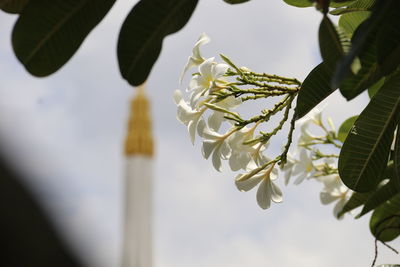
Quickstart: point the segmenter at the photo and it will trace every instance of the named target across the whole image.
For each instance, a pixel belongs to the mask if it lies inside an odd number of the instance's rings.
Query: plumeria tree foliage
[[[396,131],[399,123],[400,83],[399,65],[400,61],[400,22],[396,12],[400,7],[400,2],[363,0],[353,1],[308,1],[284,0],[288,4],[299,7],[316,6],[322,14],[319,32],[319,44],[322,62],[313,69],[302,83],[294,78],[255,72],[245,67],[239,67],[224,55],[220,55],[222,62],[218,62],[213,58],[202,58],[198,47],[210,40],[203,34],[196,44],[184,70],[197,67],[187,88],[188,100],[183,99],[181,91],[174,93],[178,111],[178,119],[187,126],[193,142],[196,131],[203,140],[202,151],[205,158],[212,156],[213,165],[219,171],[221,167],[221,160],[227,160],[231,169],[240,172],[234,180],[240,191],[247,191],[257,186],[257,204],[264,209],[270,208],[271,202],[282,202],[282,192],[273,181],[282,175],[286,185],[291,177],[295,177],[294,183],[299,184],[307,178],[321,182],[323,187],[320,197],[323,204],[335,202],[334,215],[338,218],[361,207],[358,218],[372,211],[370,226],[372,234],[383,243],[397,238],[400,233],[399,178],[400,138]],[[371,98],[367,107],[357,116],[349,118],[336,130],[331,120],[323,122],[320,111],[314,108],[337,88],[348,101],[367,90]],[[262,110],[260,115],[245,119],[235,110],[241,103],[273,98],[273,107]],[[269,140],[281,130],[285,122],[289,122],[288,139],[280,154],[272,157],[266,153]],[[293,131],[296,126],[300,128],[301,134],[297,144],[299,148],[292,156],[289,152]],[[322,134],[316,135],[309,130],[310,123],[319,128]],[[280,115],[281,119],[271,127],[272,117]],[[339,16],[338,25],[332,23],[330,16]],[[267,123],[269,131],[260,129]],[[220,128],[223,121],[229,126]],[[198,80],[205,81],[201,85]]]
[[[182,74],[181,80],[184,75],[195,68],[186,95],[180,91],[175,91],[174,98],[178,108],[178,119],[187,126],[192,143],[197,136],[202,139],[202,151],[205,158],[211,158],[214,167],[219,171],[224,160],[238,173],[235,179],[236,186],[242,191],[247,191],[257,186],[257,202],[261,208],[266,209],[274,202],[282,201],[282,192],[274,181],[279,177],[283,177],[287,185],[291,178],[296,185],[307,179],[315,179],[324,186],[320,194],[323,205],[335,202],[334,213],[338,218],[358,208],[362,208],[356,219],[371,212],[370,228],[373,235],[382,242],[390,241],[400,236],[400,134],[397,129],[400,122],[399,112],[400,98],[400,20],[397,13],[400,8],[400,0],[282,0],[289,5],[301,8],[316,8],[322,14],[319,30],[319,45],[322,62],[315,67],[302,82],[295,78],[253,71],[245,67],[239,67],[233,60],[222,54],[218,60],[214,57],[203,57],[199,48],[210,40],[204,33],[195,45]],[[19,15],[11,36],[15,55],[30,74],[41,77],[51,75],[68,62],[88,35],[104,17],[114,4],[115,0],[0,0],[0,10]],[[170,34],[180,30],[190,18],[199,0],[140,0],[127,15],[120,32],[116,49],[121,75],[132,85],[139,85],[146,80],[161,51],[163,39]],[[357,116],[347,119],[337,130],[330,119],[323,120],[320,112],[314,108],[337,89],[349,101],[365,91],[369,93],[371,100],[367,107]],[[239,106],[266,99],[269,104],[255,116],[246,118],[238,112]],[[266,153],[269,141],[282,131],[287,131],[287,138],[280,153],[276,156]],[[300,128],[300,137],[297,141],[295,152],[290,151],[295,127]],[[229,4],[244,4],[250,0],[223,0]],[[338,17],[338,26],[331,21],[332,16]]]

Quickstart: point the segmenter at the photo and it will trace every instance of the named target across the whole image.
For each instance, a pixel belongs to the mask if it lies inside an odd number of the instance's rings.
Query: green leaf
[[[151,70],[161,51],[163,39],[168,35],[179,31],[189,20],[197,4],[198,0],[172,0],[168,1],[162,0],[140,0],[134,7],[123,23],[119,36],[117,52],[120,71],[122,75],[131,85],[136,86],[142,84],[147,78]]]
[[[370,87],[368,89],[368,94],[371,99],[376,93],[383,85],[385,81],[385,77],[382,78],[377,82]]]
[[[400,191],[400,134],[399,125],[397,125],[397,130],[395,143],[394,152],[394,174],[391,180],[396,188]]]
[[[381,187],[374,192],[368,199],[359,215],[357,215],[358,218],[364,215],[370,211],[378,207],[384,203],[398,193],[399,193],[392,181],[390,181],[390,182]]]
[[[336,8],[346,6],[356,1],[357,0],[331,0],[330,5],[331,7]]]
[[[379,240],[385,242],[391,241],[400,235],[400,194],[397,194],[384,204],[377,208],[373,213],[370,220],[370,229],[372,234]]]
[[[335,10],[330,11],[330,14],[335,15],[341,15],[346,14],[352,12],[364,11],[368,11],[372,9],[375,5],[377,1],[378,0],[358,0],[349,4],[347,7],[334,9]]]
[[[337,31],[335,27],[327,16],[324,16],[320,24],[319,31],[319,44],[321,55],[325,63],[326,64],[333,69],[336,67],[338,60],[342,58],[344,54],[344,51],[342,46],[342,42]]]
[[[359,218],[366,213],[382,204],[399,192],[393,186],[393,181],[391,180],[387,184],[381,185],[382,183],[373,191],[365,193],[354,192],[343,208],[340,212],[338,216],[341,217],[345,213],[354,209],[364,204],[364,206],[360,214],[355,218]],[[388,179],[392,179],[393,175],[393,161],[390,161],[386,169],[384,174],[381,178],[381,180]]]
[[[367,192],[373,190],[379,182],[386,168],[394,131],[399,119],[400,89],[400,73],[397,73],[386,81],[382,88],[375,95],[356,121],[344,143],[340,153],[338,164],[339,174],[342,180],[350,189],[360,192]]]
[[[27,4],[30,1],[28,0],[0,0],[0,9],[8,13],[16,14],[21,12]]]
[[[251,0],[222,0],[225,2],[229,4],[238,4],[250,1]]]
[[[340,84],[341,93],[349,100],[355,97],[365,89],[380,79],[380,75],[379,69],[376,63],[376,37],[379,29],[382,23],[385,19],[386,13],[396,5],[395,0],[387,0],[383,1],[379,1],[375,4],[370,17],[359,25],[352,38],[352,46],[350,50],[339,64],[334,75],[332,83],[337,88]],[[363,69],[359,71],[356,75],[352,74],[350,70],[353,62],[358,56],[363,64]],[[343,81],[347,78],[356,80],[350,82],[349,88],[343,88]],[[354,83],[357,87],[354,89],[355,86],[350,83]],[[358,76],[355,78],[352,76]]]
[[[344,14],[340,16],[339,21],[338,23],[340,28],[344,30],[350,36],[352,36],[354,32],[360,24],[364,21],[369,17],[371,12],[369,11],[361,11],[357,12],[353,12]]]
[[[293,6],[300,7],[309,7],[313,6],[313,1],[309,0],[282,0],[286,3]]]
[[[342,217],[345,213],[350,211],[362,205],[367,201],[371,194],[372,193],[365,193],[353,192],[350,198],[346,203],[343,208],[338,214],[338,218]]]
[[[355,74],[352,73],[341,83],[339,88],[343,96],[345,96],[347,100],[351,100],[357,96],[369,87],[376,83],[382,76],[379,66],[377,62],[376,39],[376,33],[369,35],[362,50],[358,53],[358,61],[361,67],[357,70]],[[357,37],[357,31],[354,37]]]
[[[320,25],[319,34],[319,38],[321,53],[324,61],[317,66],[308,74],[301,87],[297,100],[296,113],[297,119],[305,115],[323,100],[336,90],[336,88],[332,87],[331,81],[335,67],[338,61],[343,55],[348,45],[348,39],[341,33],[339,34],[331,22],[327,17],[324,17]]]
[[[15,25],[12,34],[12,42],[14,51],[17,57],[29,72],[33,75],[41,77],[49,75],[55,72],[65,64],[75,53],[91,30],[100,22],[114,4],[115,0],[36,0],[30,2],[25,8]]]
[[[342,142],[344,142],[345,141],[347,136],[354,124],[358,117],[358,115],[354,116],[353,116],[344,121],[339,128],[338,132],[338,136],[337,138]]]
[[[331,79],[333,74],[333,70],[327,66],[323,61],[313,69],[308,75],[302,84],[298,95],[296,109],[296,119],[301,118],[328,96],[336,90],[331,87]]]
[[[377,52],[378,62],[381,66],[383,75],[387,75],[396,69],[397,69],[400,63],[400,22],[398,14],[398,10],[400,10],[400,1],[395,1],[390,10],[386,14],[385,19],[380,26],[377,36]]]

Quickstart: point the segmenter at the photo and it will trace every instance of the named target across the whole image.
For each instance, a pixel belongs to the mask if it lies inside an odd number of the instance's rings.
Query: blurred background
[[[165,39],[161,56],[155,65],[147,83],[147,91],[152,103],[153,129],[156,142],[154,204],[154,226],[155,266],[159,267],[286,266],[330,267],[337,266],[370,266],[374,255],[374,241],[368,229],[369,216],[356,220],[347,215],[343,221],[336,220],[332,213],[333,206],[323,206],[319,200],[321,185],[313,181],[307,181],[298,186],[290,185],[285,187],[281,178],[278,182],[284,194],[284,201],[265,211],[259,208],[255,200],[255,190],[248,193],[239,193],[234,184],[234,174],[226,167],[220,174],[201,155],[199,142],[192,146],[185,128],[175,119],[176,107],[171,97],[175,89],[185,89],[189,74],[180,86],[178,79],[194,44],[201,33],[206,32],[211,38],[212,42],[202,48],[203,56],[208,58],[223,53],[240,66],[247,66],[253,70],[303,79],[320,60],[317,35],[321,14],[312,8],[302,9],[292,7],[279,0],[270,1],[254,0],[244,4],[231,6],[220,0],[201,0],[188,24],[179,32]],[[88,37],[76,54],[60,71],[50,77],[42,79],[31,77],[13,55],[10,38],[16,16],[0,12],[0,144],[2,152],[21,174],[23,180],[33,192],[74,253],[88,266],[114,267],[119,265],[121,255],[123,171],[124,164],[123,147],[129,110],[129,101],[135,91],[120,77],[116,56],[116,44],[120,26],[135,1],[119,0],[100,24]],[[347,117],[357,114],[368,103],[368,96],[364,94],[348,104],[337,92],[329,98],[323,115],[332,117],[337,127]],[[382,246],[377,263],[397,263],[399,259],[397,255]],[[278,153],[285,139],[273,141],[271,153]],[[262,106],[249,107],[249,112],[257,114]],[[398,240],[393,246],[400,248]],[[13,208],[12,202],[6,208]]]

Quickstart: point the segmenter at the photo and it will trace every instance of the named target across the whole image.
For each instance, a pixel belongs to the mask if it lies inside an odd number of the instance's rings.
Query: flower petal
[[[202,33],[194,46],[192,50],[192,55],[189,57],[187,62],[180,76],[180,80],[179,78],[180,83],[182,82],[184,75],[189,68],[200,65],[204,60],[200,53],[200,46],[201,46],[209,42],[210,40],[210,38],[204,33]]]
[[[274,183],[271,181],[270,180],[271,192],[271,198],[275,203],[279,203],[283,201],[283,196],[282,192],[278,186]]]
[[[212,70],[212,74],[213,80],[217,79],[225,74],[229,67],[227,64],[221,63],[213,66]]]
[[[199,51],[200,46],[201,46],[210,42],[210,39],[208,35],[204,33],[202,33],[199,38],[195,45],[194,46],[192,50],[192,56],[195,58],[202,58],[202,57],[200,53],[200,49]]]
[[[247,153],[232,153],[230,157],[229,158],[229,164],[232,171],[237,171],[241,169],[246,169],[246,167],[249,163],[251,159],[250,155]]]
[[[200,137],[204,137],[203,135],[204,131],[207,126],[203,118],[201,118],[198,123],[197,129],[197,133]]]
[[[213,65],[215,64],[214,61],[214,57],[206,59],[203,63],[202,62],[199,66],[199,73],[200,73],[202,78],[207,81],[211,81],[212,79],[212,74],[211,70]]]
[[[328,192],[323,191],[323,192],[320,193],[320,199],[322,204],[327,205],[333,202],[339,198],[336,196],[334,196]]]
[[[177,106],[179,104],[182,99],[183,101],[182,92],[179,90],[175,90],[173,96],[174,101]]]
[[[212,162],[215,169],[220,172],[221,170],[221,147],[219,144],[214,150],[212,156]]]
[[[214,111],[209,117],[208,120],[208,124],[211,129],[215,131],[218,131],[221,125],[223,120],[224,120],[224,113],[218,111]]]
[[[198,65],[198,61],[197,61],[191,56],[189,56],[186,64],[179,78],[179,83],[182,83],[183,78],[185,74],[189,69]]]
[[[263,178],[263,176],[258,174],[259,175],[255,175],[247,179],[242,180],[241,178],[247,174],[239,174],[241,175],[237,175],[235,179],[235,183],[238,189],[238,190],[247,192],[253,188],[261,182]]]
[[[270,207],[271,203],[272,190],[271,187],[269,179],[263,179],[257,191],[257,197],[256,195],[258,205],[263,209],[267,209]]]
[[[220,146],[220,152],[221,158],[225,159],[226,160],[227,158],[228,160],[231,155],[231,149],[225,140],[224,140]]]
[[[222,135],[213,130],[206,126],[203,131],[203,132],[202,136],[207,139],[214,140],[220,139],[220,138]]]
[[[300,174],[294,182],[295,185],[298,185],[304,181],[307,176],[307,174],[308,173],[304,172]]]
[[[192,142],[193,145],[195,140],[196,126],[196,122],[192,120],[190,122],[189,120],[188,126],[188,130],[191,142]]]
[[[206,141],[203,141],[202,151],[203,155],[206,158],[204,159],[208,159],[211,154],[215,148],[215,141],[208,140],[204,140]]]

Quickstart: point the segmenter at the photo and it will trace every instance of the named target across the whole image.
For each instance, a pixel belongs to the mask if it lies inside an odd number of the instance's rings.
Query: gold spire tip
[[[154,153],[154,145],[151,128],[151,118],[149,110],[149,101],[145,93],[145,82],[143,84],[137,87],[135,97],[131,101],[131,106],[129,119],[128,126],[128,130],[126,139],[125,144],[125,155],[129,156],[136,155],[143,155],[151,157]]]

